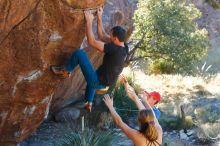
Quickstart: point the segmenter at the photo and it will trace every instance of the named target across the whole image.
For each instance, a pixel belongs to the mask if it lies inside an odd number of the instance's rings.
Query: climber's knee
[[[78,50],[77,48],[76,52],[75,50],[73,54],[80,54],[85,51],[83,51],[83,50],[79,48]]]

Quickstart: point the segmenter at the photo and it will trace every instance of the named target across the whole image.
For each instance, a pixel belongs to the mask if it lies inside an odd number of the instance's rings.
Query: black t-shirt
[[[104,51],[105,55],[104,56],[102,65],[97,69],[97,73],[100,81],[103,85],[109,86],[113,85],[116,81],[120,73],[122,72],[124,64],[125,59],[128,53],[128,47],[125,43],[125,47],[114,45],[116,44],[110,43],[108,43],[104,45]]]

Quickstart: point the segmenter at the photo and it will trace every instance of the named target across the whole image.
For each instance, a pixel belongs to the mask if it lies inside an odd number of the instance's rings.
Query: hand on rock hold
[[[87,22],[92,22],[94,20],[94,16],[91,12],[90,10],[86,10],[88,11],[84,11],[85,17]]]
[[[97,14],[98,18],[101,19],[102,17],[103,12],[103,8],[101,6],[99,9],[98,7]]]

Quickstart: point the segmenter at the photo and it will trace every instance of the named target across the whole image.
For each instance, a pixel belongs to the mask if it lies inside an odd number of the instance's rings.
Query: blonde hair
[[[139,132],[143,134],[148,140],[152,142],[152,141],[156,141],[158,138],[158,133],[156,127],[155,128],[154,116],[152,112],[152,110],[146,109],[142,110],[141,110],[138,115],[138,121],[140,125],[140,129]]]

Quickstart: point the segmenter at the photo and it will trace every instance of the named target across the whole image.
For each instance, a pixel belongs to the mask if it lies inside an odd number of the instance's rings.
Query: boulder
[[[73,74],[69,79],[62,80],[52,74],[48,67],[53,64],[64,65],[73,51],[79,48],[85,36],[85,22],[83,10],[88,8],[95,9],[106,4],[105,10],[103,18],[106,30],[109,30],[111,26],[115,24],[117,17],[112,18],[119,9],[124,16],[122,20],[117,22],[129,28],[131,28],[133,11],[135,7],[134,1],[126,0],[113,0],[105,2],[105,0],[85,0],[81,1],[75,0],[0,0],[0,7],[0,82],[0,145],[15,145],[23,140],[33,132],[47,116],[49,112],[58,111],[62,102],[71,97],[77,96],[79,91],[83,90],[85,86],[85,81],[79,69],[76,69]],[[92,63],[96,67],[102,62],[102,55],[91,49],[87,51]],[[109,23],[105,22],[113,21]]]
[[[80,110],[79,109],[68,107],[70,108],[65,108],[63,109],[55,115],[55,120],[58,122],[71,122],[79,118],[80,114]]]
[[[220,17],[220,13],[219,9],[216,9],[214,5],[210,4],[213,3],[213,4],[216,3],[219,7],[219,1],[213,0],[215,1],[208,0],[210,1],[196,0],[189,0],[192,2],[196,5],[197,8],[201,11],[202,15],[203,16],[199,19],[197,21],[200,28],[206,28],[209,34],[209,38],[211,46],[210,50],[209,48],[208,56],[203,60],[207,62],[207,65],[212,65],[211,69],[210,70],[218,72],[220,69],[220,64],[219,66],[220,58],[219,60],[220,48],[220,37],[219,39],[220,32],[219,27]]]
[[[189,140],[189,138],[185,132],[184,134],[184,130],[181,130],[179,133],[181,141],[182,140]]]

